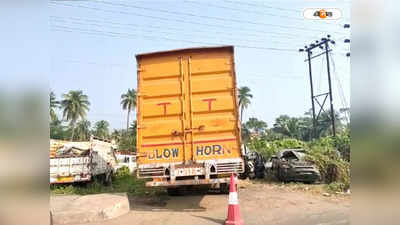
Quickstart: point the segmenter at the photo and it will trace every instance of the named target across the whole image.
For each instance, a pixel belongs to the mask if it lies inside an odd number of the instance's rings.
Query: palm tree
[[[89,111],[90,102],[88,100],[88,96],[83,94],[82,91],[70,91],[66,94],[63,94],[63,99],[61,102],[61,107],[63,110],[63,118],[70,122],[71,127],[72,129],[71,140],[72,140],[74,136],[74,132],[75,124],[78,120],[79,118],[84,119],[86,116],[87,111]]]
[[[317,138],[326,136],[333,135],[333,129],[332,125],[331,116],[330,110],[329,110],[325,112],[322,112],[318,120],[317,127],[316,126]],[[336,129],[336,131],[338,131],[342,130],[343,126],[342,119],[339,113],[335,111],[334,114]]]
[[[112,133],[111,134],[111,139],[116,141],[116,143],[119,143],[120,139],[121,141],[122,132],[123,134],[122,130],[120,130],[114,129]]]
[[[50,122],[50,138],[52,139],[56,139],[65,140],[65,138],[67,135],[67,131],[65,126],[63,126],[62,121],[61,121],[56,118],[56,119]]]
[[[291,119],[289,116],[285,115],[280,115],[275,121],[274,128],[273,128],[275,132],[279,133],[285,136],[291,136],[291,132],[289,126],[290,121]],[[292,122],[292,127],[293,125],[293,120]]]
[[[91,124],[90,121],[86,120],[82,120],[78,122],[76,128],[76,134],[77,138],[81,141],[85,141],[89,140],[90,136],[90,128]]]
[[[267,123],[261,120],[259,120],[256,118],[248,118],[250,119],[246,122],[246,126],[249,130],[257,135],[265,133],[265,132],[267,128]]]
[[[240,88],[239,87],[239,92],[238,96],[239,100],[239,107],[241,111],[240,116],[240,120],[243,121],[243,113],[245,108],[246,110],[251,102],[250,100],[253,96],[254,95],[250,94],[250,88],[244,86]]]
[[[122,133],[120,141],[118,143],[118,148],[121,150],[125,150],[136,151],[136,134],[137,124],[135,120],[134,122],[132,122],[128,130],[126,132],[125,129]]]
[[[94,126],[94,135],[98,137],[104,138],[104,139],[109,137],[109,124],[108,122],[104,120],[99,120],[101,121],[96,122]]]
[[[128,130],[131,134],[132,135],[136,135],[137,123],[136,119],[135,121],[132,122]]]
[[[137,99],[137,93],[135,89],[128,89],[127,93],[121,95],[121,103],[123,110],[127,110],[128,111],[127,116],[127,131],[129,128],[130,112],[136,108],[137,104],[136,97]]]
[[[53,91],[51,91],[49,95],[50,99],[49,107],[50,111],[50,117],[51,121],[55,121],[58,120],[55,110],[55,109],[59,107],[59,101],[56,100],[56,97]]]
[[[241,130],[241,137],[243,142],[246,143],[250,140],[250,133],[251,133],[249,129],[246,124],[247,123],[242,123]]]

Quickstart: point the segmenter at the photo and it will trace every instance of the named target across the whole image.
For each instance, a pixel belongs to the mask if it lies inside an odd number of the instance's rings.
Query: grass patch
[[[123,167],[116,172],[113,176],[111,185],[106,186],[100,181],[95,179],[95,180],[88,183],[61,184],[51,185],[50,190],[51,194],[82,195],[92,194],[109,193],[116,193],[125,192],[131,195],[143,196],[150,195],[162,195],[167,192],[162,188],[156,187],[146,187],[144,183],[148,180],[141,179],[137,179],[136,175],[131,175],[128,168]]]
[[[324,188],[327,192],[335,194],[336,193],[340,192],[344,192],[346,190],[347,186],[345,183],[337,182],[332,182],[334,183],[326,184],[324,187]]]

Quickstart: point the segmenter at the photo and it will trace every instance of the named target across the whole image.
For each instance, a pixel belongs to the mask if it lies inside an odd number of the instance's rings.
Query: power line
[[[253,79],[259,79],[274,78],[291,79],[295,80],[296,79],[304,79],[304,77],[300,76],[287,75],[277,74],[272,75],[268,74],[264,75],[258,75],[253,74],[249,75],[246,75],[247,78],[248,76],[252,78]]]
[[[68,32],[75,31],[81,32],[87,34],[101,35],[115,37],[120,37],[127,36],[124,38],[137,37],[143,37],[149,39],[159,39],[176,42],[183,42],[196,44],[213,45],[225,45],[222,43],[216,43],[204,42],[196,41],[184,40],[176,39],[160,36],[143,35],[124,33],[116,32],[102,31],[98,30],[84,29],[79,28],[62,26],[55,25],[51,27],[53,27],[60,30],[60,31],[64,31]],[[269,47],[252,46],[242,45],[235,45],[235,47],[242,48],[256,49],[263,50],[277,51],[292,52],[298,52],[294,49],[288,49]]]
[[[98,11],[110,13],[114,13],[126,15],[137,16],[154,19],[159,20],[163,22],[168,21],[172,21],[176,22],[189,24],[194,25],[198,25],[211,27],[228,29],[232,30],[238,30],[254,32],[264,34],[271,34],[287,35],[293,37],[297,37],[299,36],[292,33],[276,32],[267,32],[264,30],[249,29],[241,27],[239,28],[235,27],[216,24],[202,23],[194,21],[190,21],[182,19],[178,19],[169,17],[162,17],[142,14],[138,13],[121,11],[104,9],[79,5],[74,5],[57,2],[53,1],[55,0],[49,2],[54,5],[59,5],[71,7],[88,9]]]
[[[291,12],[302,13],[303,11],[304,10],[299,10],[283,8],[277,7],[267,6],[263,4],[256,4],[243,1],[235,1],[225,0],[225,2],[227,2],[240,5],[253,6],[257,8],[265,8]],[[337,22],[326,21],[318,20],[310,20],[310,22],[321,22],[321,24],[331,25],[335,25],[342,26],[342,25],[337,23]],[[290,19],[296,19],[300,21],[304,21],[304,19],[297,18],[293,17],[284,16],[280,16],[280,17]],[[241,8],[239,9],[236,10],[238,11],[249,11]],[[265,15],[269,15],[273,16],[272,14],[268,14],[264,13]],[[260,12],[254,12],[253,10],[253,13],[262,13]]]
[[[55,16],[49,16],[52,18],[58,20],[65,20],[67,19],[72,20],[83,21],[99,23],[103,23],[114,24],[122,26],[131,26],[135,27],[140,26],[145,27],[149,27],[157,29],[163,29],[181,31],[185,32],[189,32],[206,33],[204,32],[231,36],[229,37],[236,35],[233,33],[231,33],[223,31],[209,31],[192,29],[188,30],[178,28],[174,27],[159,26],[153,25],[148,25],[144,26],[140,24],[126,23],[122,23],[107,21],[105,18],[103,21],[92,19],[81,18],[73,17],[68,17],[70,18]],[[265,38],[266,37],[277,37],[281,39],[293,39],[298,38],[298,36],[294,37],[286,37],[282,38],[282,36],[277,35],[269,33],[268,32],[268,36],[263,35],[259,34],[254,34],[246,32],[245,34],[241,34],[239,35],[248,36],[261,37]]]
[[[108,5],[116,6],[120,6],[145,10],[156,12],[160,12],[175,15],[181,15],[200,18],[209,19],[227,22],[233,22],[245,24],[260,25],[264,26],[281,28],[286,29],[290,29],[305,30],[322,32],[326,32],[328,31],[317,29],[312,29],[304,27],[286,26],[287,25],[270,24],[251,21],[242,20],[234,19],[232,18],[228,19],[221,17],[210,16],[193,14],[194,13],[188,13],[173,11],[161,9],[157,9],[139,6],[121,3],[109,2],[106,1],[92,0],[92,2],[95,2]],[[344,33],[336,32],[330,32],[333,33],[343,34]]]
[[[108,63],[101,63],[90,61],[85,61],[74,59],[54,59],[54,61],[58,61],[70,63],[75,63],[91,65],[99,65],[109,67],[126,67],[130,66],[128,64],[124,64]]]
[[[260,7],[265,8],[274,9],[282,11],[297,12],[302,12],[302,10],[289,9],[285,8],[275,7],[269,6],[262,4],[248,3],[250,2],[237,1],[225,0],[223,1],[227,2],[240,5],[254,6],[259,8]]]
[[[151,29],[141,28],[140,32],[141,31],[154,33],[155,32],[156,32],[169,35],[178,35],[189,36],[193,36],[193,34],[180,34],[176,32],[170,32]],[[73,22],[69,22],[73,24],[85,25],[89,25],[101,27],[105,26],[117,28],[122,28],[120,27],[111,25],[97,24],[96,23],[96,22],[93,24],[88,23],[84,23],[72,21]],[[264,40],[251,40],[232,38],[231,36],[229,37],[225,37],[221,38],[224,39],[235,41],[252,42],[256,42],[263,43],[266,41]],[[292,43],[286,42],[272,41],[268,41],[268,42],[280,44],[290,44]],[[217,38],[204,35],[196,35],[198,34],[194,35],[197,36],[205,38]],[[65,21],[56,21],[56,23],[65,23]],[[102,21],[97,21],[97,22],[101,22]],[[77,21],[81,21],[83,20],[79,20]]]
[[[273,14],[268,12],[264,12],[249,10],[241,8],[236,8],[218,5],[211,4],[207,2],[207,3],[202,2],[198,1],[186,0],[183,2],[192,4],[203,5],[209,7],[224,9],[233,11],[242,12],[252,13],[252,14],[277,17],[287,19],[295,20],[305,22],[305,20],[302,16],[301,14],[301,17],[292,17],[284,15]],[[322,25],[334,25],[343,26],[334,22],[318,20],[307,20],[310,22],[318,22]]]
[[[349,106],[345,97],[343,87],[341,83],[340,78],[338,77],[336,68],[335,61],[334,61],[332,53],[330,53],[332,61],[333,71],[334,76],[337,83],[337,87],[340,99],[342,104],[342,108],[347,108]],[[349,121],[349,116],[346,110],[345,113],[345,118],[348,123]]]
[[[243,9],[244,8],[235,8],[224,6],[217,5],[211,4],[207,2],[207,3],[196,1],[188,1],[186,0],[183,2],[188,3],[200,5],[204,5],[210,7],[225,9],[229,10],[242,12],[246,12],[259,15],[265,15],[277,17],[289,19],[305,21],[303,20],[305,19],[301,18],[293,17],[282,15],[273,14],[265,12],[256,11]]]

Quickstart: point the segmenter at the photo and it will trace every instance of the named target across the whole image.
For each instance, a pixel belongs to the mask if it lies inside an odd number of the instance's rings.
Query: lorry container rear
[[[229,182],[229,174],[234,173],[242,173],[244,169],[244,163],[241,150],[240,125],[238,118],[238,106],[236,82],[234,64],[234,51],[232,46],[196,48],[141,54],[136,56],[138,69],[137,128],[137,173],[140,178],[154,178],[145,184],[149,186],[172,186],[202,184],[224,184]]]

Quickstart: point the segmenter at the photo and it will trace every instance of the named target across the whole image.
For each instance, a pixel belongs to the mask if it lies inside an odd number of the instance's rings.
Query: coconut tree
[[[95,136],[103,138],[108,138],[109,136],[109,124],[108,122],[104,120],[99,120],[101,121],[96,122],[94,126],[94,132],[93,132]]]
[[[76,128],[75,130],[76,136],[80,141],[89,140],[90,136],[90,128],[91,124],[90,121],[86,120],[81,120],[76,124]]]
[[[63,113],[63,118],[68,121],[70,122],[71,130],[72,128],[71,140],[72,140],[74,136],[75,126],[76,122],[80,119],[85,119],[86,115],[89,110],[90,103],[88,100],[88,96],[84,94],[80,90],[76,90],[74,91],[70,91],[66,94],[63,94],[63,98],[61,102],[61,106]]]
[[[267,123],[261,120],[259,120],[256,118],[248,118],[250,119],[246,122],[246,126],[249,130],[257,135],[265,133],[268,126],[267,127]]]
[[[241,111],[240,116],[240,120],[243,121],[243,115],[244,109],[247,109],[251,102],[250,100],[253,96],[250,92],[250,88],[243,86],[244,87],[240,87],[238,91],[239,91],[238,95],[239,101],[239,107]]]
[[[137,93],[135,89],[128,89],[127,93],[121,95],[121,103],[123,110],[127,110],[127,132],[129,128],[130,116],[130,112],[134,110],[136,108],[137,104],[136,97],[137,97]]]
[[[121,140],[122,134],[123,133],[122,130],[120,130],[114,129],[112,133],[111,134],[111,139],[115,140],[118,144],[120,140]]]
[[[250,135],[251,133],[249,128],[248,128],[246,123],[242,123],[241,130],[241,137],[243,142],[246,143],[250,140]]]
[[[53,91],[51,91],[49,95],[50,99],[49,105],[50,113],[50,117],[51,121],[55,121],[58,120],[55,110],[55,109],[59,107],[59,101],[56,100],[56,97]]]

